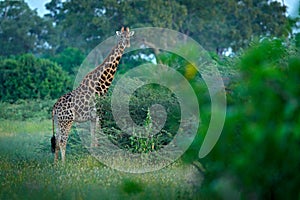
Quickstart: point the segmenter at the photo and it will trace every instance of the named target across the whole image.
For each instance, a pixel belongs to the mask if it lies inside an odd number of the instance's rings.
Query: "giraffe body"
[[[53,107],[52,113],[53,129],[53,137],[51,138],[52,152],[55,152],[55,161],[58,160],[59,151],[61,151],[61,157],[63,162],[65,159],[66,146],[70,129],[71,129],[73,122],[80,122],[91,121],[91,135],[93,146],[96,142],[95,135],[97,128],[99,128],[99,119],[97,115],[95,97],[104,95],[108,90],[114,77],[117,67],[125,49],[125,48],[130,46],[130,37],[135,33],[129,31],[128,27],[125,31],[123,27],[120,32],[118,31],[115,33],[120,37],[117,45],[113,48],[111,52],[99,66],[87,74],[80,84],[76,89],[60,97]]]

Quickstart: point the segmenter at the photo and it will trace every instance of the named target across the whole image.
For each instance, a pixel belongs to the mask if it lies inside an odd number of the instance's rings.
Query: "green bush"
[[[3,101],[15,102],[20,99],[41,99],[50,98],[54,99],[60,96],[71,88],[71,83],[70,79],[65,71],[63,71],[61,67],[54,63],[48,60],[36,58],[32,54],[28,54],[13,58],[0,59],[0,72],[1,70],[0,79],[1,84],[0,87],[0,100]]]
[[[300,194],[299,190],[300,180],[299,170],[300,164],[300,100],[300,56],[293,46],[288,46],[285,42],[278,39],[266,40],[268,39],[253,44],[251,48],[241,57],[240,67],[241,73],[241,78],[238,83],[231,87],[232,91],[229,95],[235,102],[228,107],[228,112],[225,126],[220,139],[210,155],[204,160],[208,171],[207,173],[206,186],[212,194],[219,196],[229,195],[239,190],[243,198],[274,199],[300,199]],[[225,185],[225,182],[231,183],[225,192],[221,192],[220,188],[217,186],[218,180]]]
[[[99,98],[99,103],[101,106],[100,110],[101,126],[101,130],[109,137],[112,142],[121,148],[128,150],[134,153],[145,153],[157,150],[169,143],[177,132],[180,122],[180,108],[179,103],[173,93],[167,88],[154,84],[148,84],[150,85],[145,85],[135,91],[130,100],[129,106],[129,110],[132,120],[138,125],[142,127],[151,128],[153,124],[150,114],[149,108],[154,104],[160,104],[166,109],[167,117],[164,127],[157,134],[147,137],[141,137],[144,133],[137,129],[130,135],[120,129],[117,125],[113,117],[111,109],[111,94],[103,98]]]

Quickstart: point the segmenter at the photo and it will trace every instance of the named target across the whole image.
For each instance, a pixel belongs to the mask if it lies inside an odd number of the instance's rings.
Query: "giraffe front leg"
[[[90,129],[91,133],[91,147],[97,147],[98,145],[98,141],[97,134],[100,130],[99,118],[97,116],[95,119],[91,120],[90,128],[91,130]]]

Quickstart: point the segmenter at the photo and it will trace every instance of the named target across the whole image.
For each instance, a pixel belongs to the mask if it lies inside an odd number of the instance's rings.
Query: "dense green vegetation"
[[[181,0],[163,1],[135,1],[89,0],[83,1],[71,0],[67,1],[53,0],[47,4],[48,14],[40,18],[24,1],[13,1],[5,0],[0,2],[0,182],[0,199],[26,199],[30,198],[55,199],[94,199],[98,197],[120,199],[128,198],[143,199],[299,199],[300,136],[300,35],[291,31],[299,26],[299,18],[290,19],[285,15],[286,7],[275,1],[260,0],[230,1]],[[82,61],[91,49],[119,29],[123,25],[128,25],[132,28],[151,26],[169,28],[186,34],[196,40],[208,50],[212,58],[216,63],[226,86],[227,109],[226,121],[220,139],[207,157],[199,160],[198,153],[209,124],[211,115],[211,103],[207,87],[201,75],[201,71],[197,72],[192,64],[175,54],[155,49],[137,50],[123,56],[115,81],[131,68],[150,61],[144,58],[151,54],[155,61],[172,67],[183,75],[188,81],[197,95],[201,116],[201,125],[192,144],[182,157],[171,165],[159,171],[139,175],[119,172],[103,165],[90,155],[84,146],[76,129],[72,128],[67,148],[67,164],[53,165],[53,156],[50,152],[50,138],[52,133],[51,118],[51,109],[57,98],[72,89],[74,80]],[[136,154],[153,152],[162,148],[172,140],[177,130],[181,114],[178,100],[171,90],[156,84],[150,84],[140,88],[132,95],[129,107],[131,116],[135,123],[147,127],[153,126],[149,108],[152,104],[161,104],[166,108],[168,116],[164,127],[157,135],[147,138],[139,138],[139,129],[132,135],[125,134],[116,124],[111,113],[111,89],[105,97],[99,99],[101,122],[102,129],[112,142],[121,148]],[[225,48],[232,48],[234,52],[230,57],[224,56]]]

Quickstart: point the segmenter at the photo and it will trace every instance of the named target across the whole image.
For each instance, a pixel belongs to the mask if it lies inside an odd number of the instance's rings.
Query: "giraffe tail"
[[[53,136],[51,138],[51,152],[54,153],[56,148],[56,139],[54,129],[54,110],[53,108],[52,115],[52,126]]]

